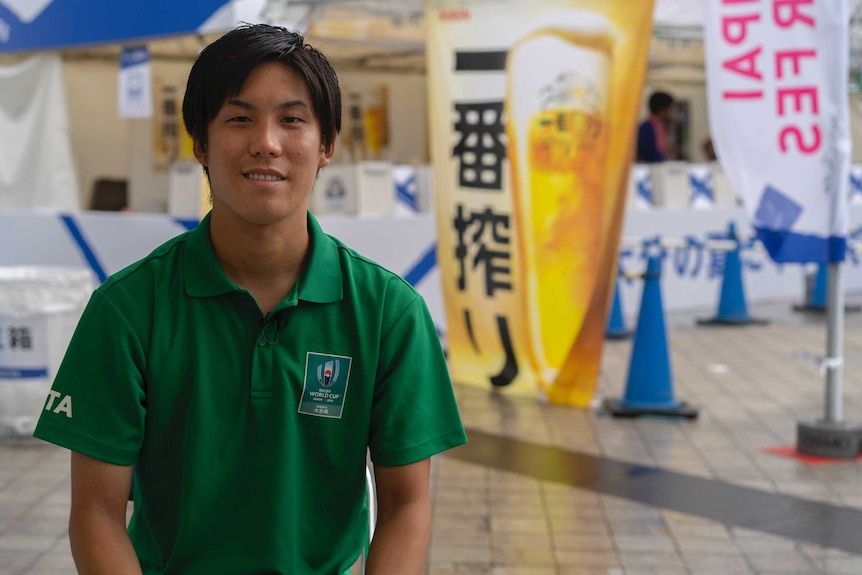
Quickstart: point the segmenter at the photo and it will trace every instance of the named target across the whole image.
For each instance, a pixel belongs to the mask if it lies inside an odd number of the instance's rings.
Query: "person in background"
[[[232,573],[347,574],[369,544],[365,474],[367,453],[373,462],[377,494],[377,523],[365,564],[367,574],[422,574],[430,536],[429,458],[466,441],[439,339],[423,298],[405,281],[325,234],[307,206],[319,170],[330,163],[341,124],[341,95],[337,77],[326,58],[295,33],[270,25],[246,25],[227,33],[202,51],[190,71],[183,106],[183,118],[212,191],[212,208],[197,228],[169,241],[138,262],[113,275],[94,292],[68,348],[34,435],[71,449],[72,499],[69,532],[75,565],[83,574],[206,575]],[[134,475],[134,512],[126,529],[127,498]]]
[[[668,127],[673,120],[674,106],[674,98],[666,92],[659,91],[652,93],[648,101],[650,116],[639,125],[637,139],[636,162],[641,163],[651,163],[662,162],[668,159],[668,148],[667,139]]]

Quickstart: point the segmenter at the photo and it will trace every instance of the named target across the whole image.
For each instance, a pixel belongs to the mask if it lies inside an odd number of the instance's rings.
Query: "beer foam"
[[[539,33],[557,33],[576,36],[610,52],[615,38],[615,28],[605,16],[594,12],[577,9],[570,9],[546,13],[535,18],[524,27],[524,32],[518,42],[523,41]]]

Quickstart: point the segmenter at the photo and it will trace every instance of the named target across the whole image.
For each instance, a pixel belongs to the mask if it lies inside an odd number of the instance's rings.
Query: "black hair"
[[[208,126],[228,99],[239,94],[246,79],[253,69],[261,63],[275,61],[285,64],[303,77],[310,93],[312,110],[320,126],[322,144],[330,150],[341,128],[341,93],[336,74],[324,55],[306,43],[301,35],[281,27],[264,24],[246,24],[228,32],[208,46],[199,54],[190,72],[182,106],[183,120],[188,134],[206,151]]]
[[[648,106],[651,113],[656,114],[671,107],[674,103],[673,97],[669,94],[665,92],[660,91],[658,92],[653,92],[648,101]]]

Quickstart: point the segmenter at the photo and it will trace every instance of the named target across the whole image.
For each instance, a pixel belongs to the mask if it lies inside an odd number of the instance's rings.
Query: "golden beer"
[[[507,63],[506,108],[509,157],[512,173],[516,227],[520,256],[518,275],[532,361],[543,387],[552,384],[581,327],[597,281],[601,260],[608,141],[608,115],[613,37],[609,23],[599,15],[587,11],[569,10],[543,16],[510,50]]]

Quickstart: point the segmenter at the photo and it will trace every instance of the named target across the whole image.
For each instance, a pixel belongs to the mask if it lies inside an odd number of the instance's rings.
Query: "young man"
[[[664,161],[668,158],[667,129],[673,118],[674,108],[674,98],[666,92],[655,92],[649,97],[648,105],[650,112],[650,116],[640,124],[637,136],[637,148],[636,161],[643,163],[655,163]]]
[[[378,497],[378,521],[367,559],[367,573],[403,574],[422,573],[430,531],[429,456],[466,441],[436,331],[422,299],[406,282],[324,234],[306,205],[318,171],[330,162],[341,123],[341,100],[336,75],[323,55],[283,28],[255,24],[231,31],[201,52],[191,71],[183,105],[184,120],[212,189],[212,209],[197,229],[169,241],[146,258],[117,273],[94,292],[55,379],[51,397],[69,397],[69,411],[45,411],[34,435],[72,449],[71,546],[81,574],[340,574],[348,571],[368,542],[365,479],[366,448],[374,463]],[[126,531],[126,500],[134,471],[136,508]]]

